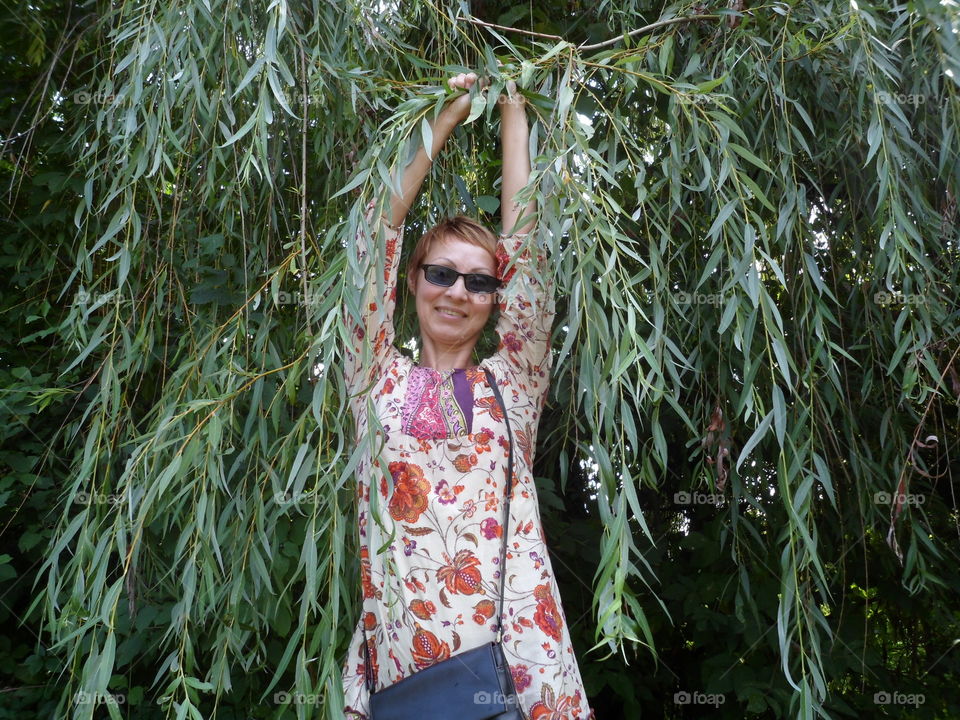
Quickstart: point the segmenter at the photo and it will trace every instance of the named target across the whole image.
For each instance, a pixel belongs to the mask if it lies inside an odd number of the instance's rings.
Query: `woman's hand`
[[[501,94],[497,101],[498,106],[503,113],[505,111],[510,112],[516,110],[525,110],[525,97],[517,91],[515,80],[508,79],[505,88],[507,93]]]
[[[478,80],[477,73],[470,73],[461,73],[448,79],[447,83],[452,90],[461,89],[465,91],[449,102],[441,112],[441,116],[447,117],[455,124],[459,124],[469,117],[472,101],[469,91]],[[486,87],[485,79],[480,79],[480,87]]]

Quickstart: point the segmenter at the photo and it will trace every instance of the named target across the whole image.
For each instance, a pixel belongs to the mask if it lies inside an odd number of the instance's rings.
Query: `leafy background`
[[[467,69],[519,84],[531,106],[536,196],[559,278],[553,384],[539,435],[536,470],[546,531],[590,701],[600,718],[956,717],[960,633],[957,597],[958,280],[958,5],[954,2],[621,2],[469,3],[35,0],[0,4],[0,168],[2,221],[0,527],[0,717],[229,718],[337,717],[340,664],[357,614],[351,428],[339,372],[343,306],[356,311],[349,242],[367,200],[378,200],[444,100],[443,78]],[[453,136],[407,222],[408,242],[441,215],[464,210],[498,226],[498,127],[493,102]],[[401,294],[397,338],[415,352],[415,311]]]

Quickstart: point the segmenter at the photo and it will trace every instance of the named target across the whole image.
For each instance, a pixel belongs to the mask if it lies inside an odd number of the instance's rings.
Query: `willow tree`
[[[552,384],[538,445],[538,483],[584,676],[599,714],[615,694],[627,717],[654,708],[664,718],[710,710],[717,716],[813,717],[916,710],[894,696],[922,693],[924,713],[950,713],[958,659],[944,639],[957,637],[957,509],[953,486],[960,389],[957,297],[960,76],[957,2],[745,2],[452,3],[129,0],[70,7],[85,22],[46,57],[53,66],[76,58],[57,93],[40,81],[27,102],[56,108],[22,133],[4,133],[21,160],[5,169],[20,183],[41,160],[21,143],[40,125],[60,127],[74,159],[56,200],[74,211],[59,224],[58,262],[21,283],[58,340],[50,377],[11,375],[11,389],[65,412],[48,437],[69,466],[56,487],[53,532],[28,616],[64,671],[49,675],[61,717],[336,717],[341,704],[340,663],[359,610],[351,431],[342,376],[343,308],[358,311],[350,243],[369,201],[381,202],[447,97],[442,80],[453,71],[487,74],[493,86],[438,160],[407,225],[410,238],[443,215],[464,211],[498,226],[496,91],[513,78],[531,107],[534,169],[528,186],[556,264],[558,294]],[[49,256],[18,195],[11,218],[23,237],[18,268]],[[416,354],[414,312],[400,296],[397,342]],[[54,23],[58,4],[44,1],[45,22]]]

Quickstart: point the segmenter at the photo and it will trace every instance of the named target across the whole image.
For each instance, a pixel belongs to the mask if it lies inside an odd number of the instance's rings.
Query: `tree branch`
[[[541,33],[536,32],[482,21],[472,17],[467,17],[458,15],[454,20],[454,22],[462,19],[473,24],[491,28],[545,38],[559,40],[564,40],[560,36]]]
[[[631,37],[663,27],[675,24],[701,20],[714,19],[721,19],[720,15],[711,15],[699,15],[673,18],[659,21],[631,31],[625,35],[617,37],[598,43],[587,45],[581,45],[576,48],[580,51],[592,50],[616,44],[625,37]]]
[[[623,35],[598,43],[576,46],[577,51],[593,50],[613,45],[620,41],[625,37],[631,37],[663,27],[675,24],[701,20],[720,19],[722,15],[710,14],[678,17],[659,21],[631,31]],[[524,29],[490,23],[473,18],[458,15],[453,22],[462,19],[474,24],[495,29],[562,41],[562,37],[555,35],[540,33]]]

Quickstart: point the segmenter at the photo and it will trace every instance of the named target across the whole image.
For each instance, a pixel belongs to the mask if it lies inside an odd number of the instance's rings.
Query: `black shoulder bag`
[[[511,673],[502,648],[504,587],[506,574],[506,552],[509,524],[509,510],[513,463],[513,442],[509,419],[498,385],[490,371],[484,368],[488,381],[503,412],[510,444],[506,475],[503,532],[500,562],[500,594],[497,637],[495,641],[455,655],[404,678],[392,685],[376,691],[364,628],[365,679],[370,695],[370,720],[448,720],[452,717],[462,720],[527,720],[519,703]]]

